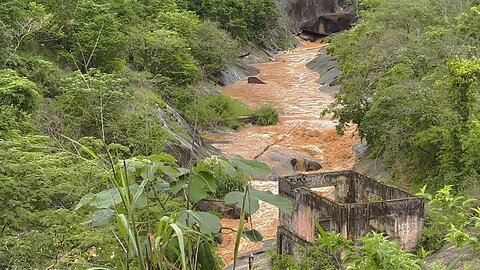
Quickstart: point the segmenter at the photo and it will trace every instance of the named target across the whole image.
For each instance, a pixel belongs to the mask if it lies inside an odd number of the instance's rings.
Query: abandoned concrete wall
[[[337,232],[352,240],[364,235],[370,231],[384,232],[399,244],[404,249],[413,250],[422,230],[424,217],[424,203],[423,199],[415,197],[405,191],[395,187],[384,185],[372,179],[351,171],[292,176],[281,179],[279,183],[279,194],[291,200],[294,205],[294,212],[289,215],[280,211],[279,246],[283,245],[288,251],[294,243],[302,245],[306,242],[313,243],[317,234],[316,225],[321,224],[324,229]],[[333,187],[336,196],[326,196],[316,188]]]
[[[384,200],[407,198],[412,197],[408,192],[393,186],[386,185],[367,177],[355,172],[352,173],[354,182],[352,183],[355,189],[354,191],[355,195],[354,202],[366,202],[370,201],[369,194],[379,195]]]

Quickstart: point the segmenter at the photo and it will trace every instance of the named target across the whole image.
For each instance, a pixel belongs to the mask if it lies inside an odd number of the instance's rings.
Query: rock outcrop
[[[328,35],[350,28],[357,20],[356,12],[352,7],[344,9],[339,5],[339,0],[288,0],[287,4],[284,3],[280,6],[286,6],[286,12],[293,22],[295,32],[299,34],[305,31],[321,35]]]
[[[237,59],[234,64],[229,68],[224,71],[220,72],[219,77],[219,83],[220,85],[225,86],[233,84],[249,76],[255,76],[259,74],[261,72],[256,68],[251,66],[241,59]]]
[[[178,159],[180,166],[188,166],[212,155],[220,155],[220,151],[202,140],[198,134],[193,130],[191,125],[186,121],[176,109],[166,104],[166,108],[159,109],[159,119],[163,124],[165,129],[173,139],[169,140],[165,145],[165,152],[172,155]]]
[[[250,65],[250,64],[270,61],[275,58],[276,51],[272,51],[256,46],[251,46],[245,49],[246,53],[239,57],[232,66],[218,74],[219,83],[221,86],[225,86],[233,84],[241,80],[250,76],[256,76],[261,72],[256,68]]]
[[[320,91],[327,93],[333,96],[340,90],[341,86],[337,84],[337,80],[340,74],[340,70],[336,66],[337,62],[334,58],[327,54],[325,50],[322,50],[318,56],[307,64],[306,67],[312,70],[320,73],[320,78],[315,81],[320,85]]]

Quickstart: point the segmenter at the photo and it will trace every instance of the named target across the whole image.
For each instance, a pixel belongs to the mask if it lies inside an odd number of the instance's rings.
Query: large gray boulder
[[[355,10],[352,8],[343,9],[340,5],[338,0],[280,0],[281,4],[286,10],[287,15],[293,20],[294,30],[298,35],[304,31],[322,35],[327,35],[350,28],[352,24],[356,22],[357,18]],[[286,4],[285,1],[289,1]]]
[[[344,11],[333,13],[322,14],[309,20],[305,22],[300,26],[301,30],[321,35],[328,35],[348,29],[357,21],[357,17],[353,9],[349,9]]]

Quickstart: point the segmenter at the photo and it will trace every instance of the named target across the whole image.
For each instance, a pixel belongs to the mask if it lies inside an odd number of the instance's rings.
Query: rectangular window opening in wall
[[[322,229],[328,232],[329,231],[331,231],[331,219],[329,218],[325,218],[323,219],[319,219],[317,222],[318,225],[322,227]],[[319,232],[317,228],[315,230],[317,236],[319,233]]]

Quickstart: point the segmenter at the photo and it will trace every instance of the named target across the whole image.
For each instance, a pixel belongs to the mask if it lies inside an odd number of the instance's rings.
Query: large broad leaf
[[[277,207],[284,212],[288,214],[291,214],[293,210],[293,206],[292,202],[288,199],[284,198],[269,191],[263,191],[257,190],[253,188],[250,188],[249,191],[250,196],[251,196],[258,199],[268,203]]]
[[[166,182],[159,180],[159,182],[154,185],[154,187],[155,191],[160,192],[166,192],[170,190],[170,184]]]
[[[212,247],[211,249],[208,243],[204,242],[199,246],[198,251],[197,261],[201,266],[200,270],[205,270],[218,269],[215,259],[214,255],[212,252]]]
[[[132,205],[136,208],[144,208],[146,207],[148,203],[148,199],[146,193],[144,192],[144,188],[147,182],[148,182],[146,178],[144,181],[142,181],[141,185],[135,184],[131,185],[129,188],[130,193],[133,194]]]
[[[250,230],[246,229],[244,229],[242,233],[242,235],[248,239],[253,242],[259,242],[263,241],[263,235],[258,231],[254,229]]]
[[[197,174],[197,175],[193,176],[188,183],[188,187],[187,185],[186,191],[188,195],[190,200],[194,203],[196,203],[204,199],[208,196],[207,189],[207,184],[205,180]]]
[[[220,220],[220,218],[212,214],[207,212],[203,212],[187,210],[188,211],[183,212],[180,217],[180,221],[190,227],[194,224],[197,224],[201,232],[205,234],[218,233],[222,226]]]
[[[217,183],[215,178],[211,174],[207,173],[193,173],[192,175],[184,177],[187,184],[186,190],[187,194],[192,202],[196,203],[203,199],[205,199],[208,195],[208,191],[215,192],[217,188]],[[178,183],[182,183],[179,180]]]
[[[110,188],[112,189],[105,190],[96,194],[95,199],[92,205],[97,208],[109,208],[122,202],[122,199],[119,191],[118,188]]]
[[[248,196],[246,197],[244,209],[246,213],[251,214],[255,213],[259,208],[259,200],[261,200],[277,207],[284,212],[290,214],[293,210],[293,205],[291,201],[278,195],[273,194],[269,191],[262,191],[249,187],[248,190]],[[235,204],[237,207],[242,208],[244,194],[237,191],[228,193],[225,197],[225,202],[229,204]]]
[[[139,169],[140,173],[140,175],[145,181],[145,179],[152,180],[155,178],[156,178],[156,172],[158,168],[158,165],[153,164],[155,165],[145,163],[144,166]]]
[[[95,194],[91,193],[87,193],[89,194],[84,195],[81,199],[77,204],[75,207],[75,210],[77,210],[84,206],[90,204],[95,198]]]
[[[175,168],[174,167],[162,164],[158,164],[158,169],[164,173],[164,174],[173,179],[177,179],[181,174],[182,176],[182,172],[181,172]]]
[[[237,156],[237,157],[231,159],[230,162],[236,169],[239,173],[251,176],[251,177],[260,179],[264,179],[269,176],[270,176],[272,172],[269,166],[265,163],[259,160],[247,160],[241,157]]]
[[[183,176],[178,180],[170,184],[170,190],[173,194],[177,194],[178,192],[184,188],[187,188],[187,184],[188,176]]]
[[[234,191],[227,194],[226,194],[224,199],[226,204],[234,204],[241,209],[243,204],[244,193],[236,191]],[[251,196],[247,196],[245,202],[244,207],[245,213],[252,214],[259,210],[259,200],[256,198]]]
[[[100,209],[93,213],[91,220],[91,223],[94,228],[98,228],[99,227],[104,226],[114,220],[115,215],[114,211],[110,209]]]

